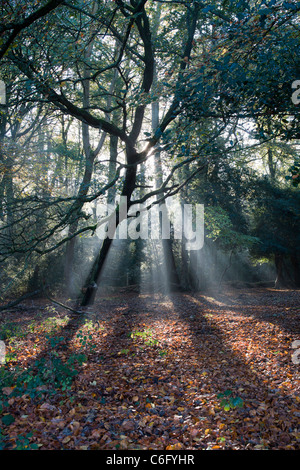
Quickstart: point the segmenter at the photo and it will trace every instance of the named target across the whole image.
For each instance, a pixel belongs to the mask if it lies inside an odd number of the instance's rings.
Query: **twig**
[[[63,308],[68,310],[75,314],[80,315],[82,315],[86,312],[79,311],[72,308],[58,301],[53,299],[44,291],[45,295],[51,302],[60,306]]]

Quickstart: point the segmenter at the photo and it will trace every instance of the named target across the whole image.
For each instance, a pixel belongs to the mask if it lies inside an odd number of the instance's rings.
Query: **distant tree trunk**
[[[40,266],[36,265],[33,273],[31,278],[29,279],[28,284],[28,288],[27,286],[28,293],[39,290],[41,286],[40,284],[39,267]]]
[[[273,150],[271,146],[271,144],[269,144],[267,152],[268,164],[269,172],[271,181],[273,182],[275,181],[276,169],[276,164],[274,161],[273,154]],[[271,123],[268,123],[268,134],[271,135],[272,133],[271,127]]]
[[[5,167],[5,159],[4,154],[3,143],[6,131],[7,113],[7,105],[1,104],[0,105],[0,162],[2,166],[3,164],[3,170]],[[3,176],[0,185],[0,218],[3,219],[4,215],[3,207],[5,190],[5,172],[3,172]]]
[[[291,265],[292,263],[293,272],[293,276],[295,287],[300,287],[300,266],[299,259],[297,255],[297,253],[293,253],[290,257]]]
[[[14,233],[14,211],[13,213],[14,205],[14,189],[12,171],[12,167],[11,158],[9,158],[8,160],[7,158],[5,180],[6,197],[7,211],[7,215],[8,235],[11,242],[12,243],[13,243]]]
[[[285,281],[283,273],[283,255],[281,254],[275,254],[275,264],[277,276],[275,282],[275,287],[278,288],[285,286]]]
[[[117,163],[118,149],[118,137],[111,134],[110,139],[110,159],[109,163],[108,180],[111,181],[114,177],[116,170]],[[111,186],[108,191],[107,200],[108,204],[114,204],[115,202],[116,190],[115,186]]]
[[[185,245],[187,241],[183,233],[181,244],[181,285],[184,290],[190,290],[191,285],[190,282],[190,262],[189,253]]]
[[[268,156],[268,164],[270,175],[271,180],[274,181],[275,179],[275,166],[273,158],[273,153],[272,148],[269,147],[267,152]]]
[[[193,277],[194,273],[193,273],[190,253],[186,246],[188,241],[185,235],[185,231],[183,229],[181,244],[181,283],[182,287],[186,290],[190,290],[194,284],[193,281]],[[184,222],[184,206],[188,200],[188,187],[184,186],[181,191],[181,204],[182,218],[182,222]],[[187,164],[180,169],[179,176],[179,180],[184,181],[187,177],[189,173],[189,165]]]
[[[221,289],[222,282],[226,273],[230,268],[232,264],[232,260],[233,250],[231,250],[229,259],[228,263],[225,267],[222,273],[219,283],[218,287],[218,291],[222,290]]]
[[[0,220],[3,220],[4,216],[3,206],[4,200],[4,196],[5,182],[4,175],[0,183]],[[1,156],[0,159],[1,161]]]
[[[201,265],[200,261],[201,259],[201,255],[200,250],[194,251],[192,256],[190,256],[189,273],[189,280],[190,288],[194,291],[199,291],[201,284],[201,280],[203,276],[203,273],[201,269],[200,270]]]
[[[3,167],[2,170],[4,175],[1,182],[0,196],[5,197],[6,195],[6,221],[8,228],[8,235],[10,243],[12,244],[14,235],[13,236],[14,228],[14,215],[13,211],[14,207],[14,196],[13,173],[13,167],[14,161],[11,156],[5,156],[5,153],[3,151],[3,143],[6,131],[7,117],[7,113],[8,103],[0,106],[0,161]],[[12,140],[13,142],[16,136],[17,128],[12,133]],[[1,200],[0,207],[2,212],[3,205],[1,204],[5,201]]]

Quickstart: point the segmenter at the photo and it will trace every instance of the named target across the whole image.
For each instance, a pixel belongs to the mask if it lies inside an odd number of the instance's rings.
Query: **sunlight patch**
[[[1,340],[0,343],[0,365],[5,363],[6,349],[4,341]]]

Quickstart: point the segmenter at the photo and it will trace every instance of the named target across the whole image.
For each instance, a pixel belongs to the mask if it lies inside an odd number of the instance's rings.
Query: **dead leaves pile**
[[[22,394],[16,394],[14,384],[2,383],[2,440],[4,449],[31,448],[54,450],[73,449],[192,450],[299,449],[300,436],[299,425],[299,376],[300,366],[292,361],[292,342],[300,339],[299,322],[299,291],[250,290],[226,293],[222,296],[175,294],[168,297],[124,295],[101,300],[93,308],[95,315],[80,323],[66,317],[63,311],[52,312],[50,317],[59,319],[55,333],[64,339],[57,350],[58,357],[64,362],[72,354],[84,353],[86,358],[79,368],[70,388],[65,389],[57,388],[54,393],[49,393],[49,387],[41,384],[37,396],[31,396],[25,386]],[[3,315],[1,326],[9,319],[23,326],[24,332],[31,321],[32,328],[19,341],[9,342],[6,349],[18,351],[15,359],[3,366],[7,371],[20,367],[28,367],[36,358],[47,357],[45,319],[49,314],[40,304],[35,310]]]

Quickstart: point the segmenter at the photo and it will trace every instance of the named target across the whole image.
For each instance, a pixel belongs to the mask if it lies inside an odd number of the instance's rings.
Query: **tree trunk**
[[[175,261],[172,247],[172,243],[171,239],[166,239],[162,238],[162,246],[164,262],[166,272],[167,276],[168,287],[171,291],[180,288],[180,281],[178,275]],[[155,151],[154,159],[155,173],[156,177],[155,181],[156,185],[156,189],[160,188],[163,183],[163,172],[162,168],[161,155],[159,150]],[[154,134],[159,125],[159,101],[152,102],[152,130]],[[157,81],[156,71],[154,67],[154,85],[156,85]],[[160,212],[160,226],[162,231],[162,215]],[[165,214],[169,218],[167,209],[165,203],[163,203],[165,207]],[[157,198],[158,199],[162,196],[158,195]]]
[[[112,243],[115,232],[122,219],[120,219],[119,207],[117,207],[115,213],[115,219],[112,219],[111,224],[108,228],[109,235],[104,240],[98,256],[96,259],[89,276],[86,285],[86,290],[84,293],[81,303],[82,306],[86,306],[92,304],[94,301],[98,287],[99,279]],[[127,200],[127,208],[129,211],[131,196],[135,188],[137,169],[136,165],[132,165],[127,167],[123,189],[121,196],[125,196]],[[131,162],[135,159],[135,155],[126,159]]]
[[[184,233],[181,242],[181,284],[182,288],[186,291],[190,290],[190,277],[189,275],[191,270],[190,267],[190,262],[189,253],[185,245],[187,241],[184,235]]]
[[[193,276],[191,262],[191,257],[189,252],[186,247],[187,240],[183,229],[181,244],[181,283],[185,290],[190,290],[191,286],[193,285],[191,281]],[[181,191],[181,204],[182,218],[182,222],[184,222],[184,204],[187,202],[188,198],[187,186],[184,186]],[[183,182],[187,178],[188,174],[188,165],[184,165],[180,170],[179,175],[179,181],[181,178]]]
[[[1,183],[0,193],[0,197],[4,198],[0,202],[0,212],[3,217],[2,211],[4,200],[3,200],[6,195],[6,215],[7,219],[6,221],[8,228],[8,234],[9,240],[12,245],[13,241],[14,217],[13,211],[14,207],[14,198],[13,175],[13,158],[9,155],[5,157],[3,150],[3,143],[5,136],[6,132],[7,116],[8,100],[6,100],[6,104],[1,104],[0,107],[0,162],[2,166],[3,176]],[[13,133],[12,140],[14,140],[15,136]]]
[[[275,182],[276,169],[276,164],[274,161],[273,154],[273,150],[270,143],[269,142],[267,153],[267,159],[270,177],[271,181],[274,182]],[[271,125],[269,122],[268,127],[268,134],[270,135],[272,134]]]
[[[273,158],[273,152],[271,147],[269,147],[267,152],[268,156],[268,165],[269,169],[270,177],[273,183],[275,180],[275,166]]]
[[[109,165],[108,180],[111,181],[114,177],[116,170],[117,163],[118,147],[118,137],[116,136],[111,135],[110,138],[110,158]],[[108,191],[107,200],[108,204],[115,204],[116,189],[113,185]]]
[[[11,244],[13,244],[14,234],[14,211],[13,213],[14,205],[14,190],[12,172],[12,166],[11,159],[10,156],[7,160],[6,166],[5,183],[6,201],[7,209],[6,207],[7,216],[8,236]]]
[[[283,272],[283,255],[279,254],[275,254],[275,264],[277,276],[275,282],[275,288],[277,288],[284,287],[285,283]]]
[[[300,265],[297,253],[295,253],[290,256],[290,260],[293,268],[293,278],[295,286],[296,288],[300,287]]]
[[[41,286],[39,271],[39,265],[36,265],[33,273],[31,277],[28,282],[28,286],[27,289],[28,293],[40,290]]]

